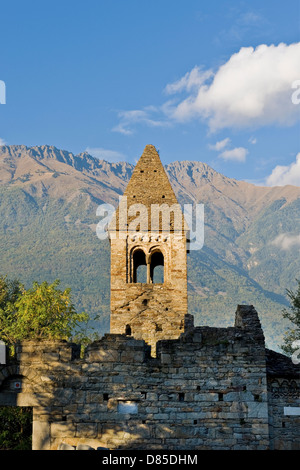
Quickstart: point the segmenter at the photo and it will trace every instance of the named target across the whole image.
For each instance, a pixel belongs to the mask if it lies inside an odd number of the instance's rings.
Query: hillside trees
[[[293,324],[286,333],[284,339],[284,344],[282,345],[282,349],[285,353],[289,355],[293,353],[296,348],[300,349],[300,280],[297,280],[298,286],[295,292],[291,290],[287,290],[287,294],[290,300],[290,305],[289,309],[283,309],[283,317],[288,319]]]

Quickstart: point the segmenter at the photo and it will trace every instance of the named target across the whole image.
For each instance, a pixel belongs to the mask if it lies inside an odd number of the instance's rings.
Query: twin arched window
[[[138,249],[133,252],[132,261],[132,281],[135,283],[164,283],[164,257],[161,251],[156,250],[147,257],[142,249]]]
[[[133,282],[136,283],[147,283],[147,271],[146,256],[143,250],[139,249],[133,252]]]
[[[164,259],[163,255],[160,251],[156,251],[151,255],[150,270],[150,282],[155,283],[164,283]]]

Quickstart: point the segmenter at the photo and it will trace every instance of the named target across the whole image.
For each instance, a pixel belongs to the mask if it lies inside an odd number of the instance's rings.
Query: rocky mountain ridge
[[[76,155],[52,146],[27,147],[22,145],[0,146],[0,242],[2,273],[19,277],[23,282],[60,278],[62,282],[71,286],[78,306],[100,314],[107,330],[109,311],[109,245],[96,238],[95,228],[97,224],[96,207],[103,202],[117,204],[119,196],[123,194],[133,170],[133,165],[125,162],[112,163],[94,158],[86,152]],[[230,325],[237,302],[254,304],[268,326],[269,341],[281,342],[276,337],[282,334],[281,308],[286,304],[285,289],[294,287],[300,268],[299,246],[292,244],[288,250],[275,243],[281,236],[295,237],[300,227],[300,187],[293,186],[273,187],[263,187],[229,178],[217,172],[205,163],[186,160],[165,165],[168,176],[180,203],[203,203],[205,212],[205,239],[203,249],[190,253],[188,278],[190,307],[198,323],[217,325],[219,321]]]

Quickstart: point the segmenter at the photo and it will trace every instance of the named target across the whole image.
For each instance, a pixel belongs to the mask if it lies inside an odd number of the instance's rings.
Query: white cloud
[[[246,148],[242,147],[237,147],[230,149],[226,149],[224,148],[228,147],[231,142],[230,138],[226,138],[217,142],[213,145],[209,145],[209,148],[213,150],[219,151],[223,150],[223,152],[218,155],[220,159],[221,158],[226,161],[228,161],[245,162],[248,151]]]
[[[300,106],[293,104],[292,96],[296,93],[293,86],[300,76],[300,42],[288,45],[284,43],[268,45],[263,44],[256,47],[244,47],[234,54],[214,72],[210,69],[205,70],[196,66],[181,78],[167,85],[164,90],[168,95],[172,95],[172,99],[164,102],[159,106],[148,106],[141,109],[128,110],[118,112],[119,122],[112,130],[127,135],[132,134],[137,126],[142,124],[151,127],[165,127],[195,119],[201,119],[208,123],[211,132],[224,128],[256,127],[273,124],[282,125],[291,125],[300,119]],[[252,139],[253,144],[257,141]]]
[[[223,151],[219,156],[221,158],[227,161],[230,160],[230,161],[243,162],[246,160],[246,155],[248,154],[248,150],[246,148],[242,147],[236,147],[236,148],[228,150]]]
[[[288,45],[283,43],[268,46],[263,44],[256,47],[243,47],[216,71],[212,81],[210,71],[200,73],[198,66],[176,82],[167,86],[167,90],[178,91],[193,91],[188,97],[172,108],[172,117],[178,121],[184,121],[198,117],[205,118],[208,122],[211,130],[229,127],[241,127],[274,124],[286,125],[295,122],[299,117],[299,108],[292,103],[292,83],[300,77],[300,42]],[[198,81],[198,91],[194,91]],[[207,78],[203,80],[206,72]]]
[[[133,131],[129,128],[131,125],[141,121],[141,120],[145,120],[146,116],[147,116],[145,112],[141,110],[132,110],[130,111],[123,111],[119,112],[120,123],[115,127],[114,126],[113,131],[119,132],[124,134],[127,135],[132,134]]]
[[[241,8],[235,5],[235,9],[230,12],[228,12],[232,20],[232,24],[231,27],[225,29],[221,29],[217,35],[215,39],[216,44],[221,44],[225,41],[237,41],[240,43],[244,42],[251,31],[252,35],[255,29],[260,32],[265,32],[266,28],[268,24],[268,20],[255,11],[245,11],[245,6],[243,5],[240,11],[237,11]],[[239,2],[235,2],[236,4]]]
[[[257,143],[257,139],[256,138],[252,136],[252,137],[249,138],[249,142],[254,145]]]
[[[105,160],[111,162],[116,162],[123,161],[127,158],[120,152],[102,148],[95,148],[87,147],[85,151],[94,157],[100,159]]]
[[[270,243],[275,246],[276,246],[280,249],[285,251],[295,247],[299,247],[300,249],[300,235],[292,235],[288,233],[283,233],[279,235]]]
[[[161,119],[157,119],[157,114],[161,114],[162,109],[167,109],[167,103],[161,108],[157,108],[154,106],[148,106],[141,110],[120,111],[118,115],[120,119],[120,123],[111,130],[127,135],[133,134],[133,126],[140,124],[145,124],[151,127],[163,127],[171,125],[167,120]]]
[[[296,157],[296,161],[287,166],[283,166],[279,165],[274,168],[270,176],[267,177],[266,182],[267,186],[278,186],[291,185],[300,186],[300,151]]]
[[[219,151],[221,150],[230,144],[230,138],[226,138],[220,141],[216,142],[217,143],[213,145],[209,145],[209,147],[210,149]]]
[[[6,145],[6,143],[4,139],[0,138],[0,146],[2,146]]]
[[[195,89],[196,90],[214,74],[211,70],[201,71],[200,67],[196,66],[191,71],[186,73],[182,78],[173,83],[167,85],[164,91],[168,94],[172,94],[180,92],[184,90],[189,92]]]

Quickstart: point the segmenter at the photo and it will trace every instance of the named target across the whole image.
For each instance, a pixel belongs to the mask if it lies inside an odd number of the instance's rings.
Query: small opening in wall
[[[108,393],[103,393],[103,399],[104,401],[108,401],[109,400],[109,396]]]
[[[259,394],[254,394],[254,401],[259,402],[261,401],[261,398]]]
[[[67,421],[67,416],[65,415],[62,416],[62,421]]]
[[[145,307],[148,303],[148,300],[147,299],[143,299],[142,303]]]
[[[194,420],[194,425],[197,425],[197,420]]]
[[[218,401],[223,401],[223,393],[218,393]]]
[[[157,170],[154,170],[154,172],[157,172]]]
[[[140,170],[140,173],[144,173],[144,170]]]
[[[282,424],[282,428],[285,428],[285,422],[283,420]]]
[[[165,195],[162,195],[162,198],[165,198]]]
[[[186,395],[182,392],[181,391],[178,395],[178,400],[181,402],[185,401],[184,400],[184,396]]]
[[[199,390],[200,392],[201,388],[198,384],[197,389],[198,392]]]
[[[138,412],[138,406],[137,402],[133,401],[119,401],[118,404],[117,409],[119,413],[124,414],[137,414]]]
[[[127,336],[131,336],[131,328],[129,324],[127,324],[125,329],[125,333]]]

